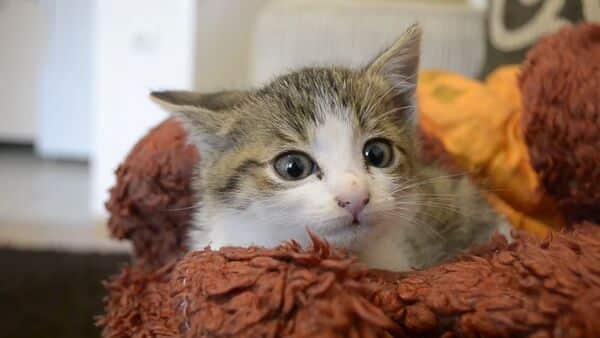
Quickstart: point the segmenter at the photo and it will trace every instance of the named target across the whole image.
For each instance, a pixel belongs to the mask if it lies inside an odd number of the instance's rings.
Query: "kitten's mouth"
[[[341,222],[336,224],[329,227],[328,228],[327,232],[330,234],[349,231],[353,232],[358,230],[359,229],[364,225],[364,221],[359,220],[359,217],[354,217],[352,218],[348,217],[348,218]]]

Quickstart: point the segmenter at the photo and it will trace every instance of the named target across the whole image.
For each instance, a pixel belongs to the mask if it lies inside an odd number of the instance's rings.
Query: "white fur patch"
[[[349,180],[356,181],[359,188],[368,190],[373,198],[380,199],[389,193],[390,180],[384,175],[378,175],[378,183],[366,171],[362,155],[363,141],[359,130],[354,130],[353,115],[346,107],[338,106],[330,97],[324,96],[317,102],[317,112],[320,122],[312,131],[309,143],[301,147],[316,161],[323,174],[321,180],[314,175],[298,182],[285,182],[289,188],[279,192],[267,200],[258,200],[243,210],[230,209],[220,210],[214,214],[202,214],[197,223],[204,230],[191,233],[192,246],[197,250],[209,245],[215,249],[225,246],[244,245],[275,246],[286,240],[293,239],[308,245],[309,239],[305,229],[309,227],[334,245],[350,247],[355,246],[371,229],[368,217],[370,204],[366,206],[359,218],[361,225],[352,224],[353,217],[337,203],[336,196],[355,188],[350,186]],[[373,188],[385,190],[373,192]],[[272,178],[278,179],[273,171]]]
[[[257,199],[242,211],[231,207],[201,211],[197,216],[195,223],[201,230],[191,232],[191,249],[200,250],[209,244],[214,250],[226,246],[248,246],[255,245],[269,247],[276,246],[287,240],[293,239],[304,245],[311,244],[305,229],[310,228],[333,245],[353,249],[369,266],[407,271],[417,258],[411,240],[422,238],[432,255],[441,252],[442,241],[429,241],[430,235],[426,233],[428,224],[419,224],[415,218],[422,202],[415,194],[407,194],[401,190],[416,182],[405,182],[404,186],[394,183],[394,179],[382,169],[371,168],[367,172],[362,153],[364,144],[372,135],[363,135],[356,125],[353,113],[325,95],[317,100],[316,111],[319,123],[311,130],[307,144],[299,144],[297,149],[307,153],[320,168],[322,176],[312,175],[300,181],[283,181],[271,167],[269,173],[273,180],[278,180],[288,188],[277,192],[268,199]],[[335,200],[339,194],[352,193],[352,189],[366,189],[371,200],[357,216],[358,224],[353,224],[354,217]]]

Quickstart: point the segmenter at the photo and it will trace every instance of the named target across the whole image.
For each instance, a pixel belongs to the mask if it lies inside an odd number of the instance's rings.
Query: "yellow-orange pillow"
[[[558,228],[561,223],[561,217],[551,207],[552,202],[540,191],[538,178],[529,161],[529,155],[521,133],[520,122],[522,109],[520,93],[517,86],[518,66],[506,66],[494,72],[482,83],[451,72],[437,71],[424,71],[420,75],[417,93],[421,128],[428,134],[439,139],[447,151],[465,171],[474,176],[488,188],[491,202],[517,227],[523,228],[539,234],[544,234],[548,228]]]

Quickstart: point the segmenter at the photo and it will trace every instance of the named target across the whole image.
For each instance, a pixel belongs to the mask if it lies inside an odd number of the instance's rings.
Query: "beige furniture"
[[[291,0],[287,1],[271,1],[260,13],[254,30],[249,74],[251,83],[263,83],[281,72],[306,66],[326,64],[340,64],[354,66],[363,64],[394,40],[412,23],[419,22],[424,28],[422,67],[427,68],[437,68],[455,71],[470,76],[476,76],[484,58],[484,11],[468,1],[439,1],[365,0],[361,1],[343,0]]]

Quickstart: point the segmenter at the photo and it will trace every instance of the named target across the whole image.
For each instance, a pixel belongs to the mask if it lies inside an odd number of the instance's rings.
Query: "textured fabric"
[[[480,250],[478,256],[467,255],[457,261],[425,270],[402,274],[368,270],[341,252],[334,250],[316,237],[312,248],[304,250],[292,242],[274,249],[252,248],[224,248],[219,251],[206,250],[190,253],[175,263],[167,264],[162,268],[147,270],[137,265],[126,269],[107,284],[110,291],[107,313],[100,321],[107,337],[385,337],[386,332],[393,337],[597,337],[600,333],[600,242],[600,226],[584,223],[568,233],[558,233],[544,240],[528,234],[517,235],[513,244],[509,245],[500,236]]]
[[[194,165],[200,159],[196,148],[188,143],[185,135],[179,123],[170,119],[155,128],[139,141],[116,172],[116,184],[110,191],[110,199],[105,205],[110,214],[108,225],[113,237],[122,240],[126,239],[132,242],[136,259],[144,260],[150,265],[159,265],[181,254],[185,249],[185,235],[196,200],[190,185]]]
[[[361,67],[367,64],[380,52],[390,46],[409,25],[417,22],[424,28],[420,63],[422,67],[439,67],[457,72],[466,76],[476,76],[483,64],[484,50],[484,12],[472,7],[464,0],[433,0],[405,1],[373,0],[365,1],[316,0],[289,0],[285,1],[271,1],[263,8],[254,28],[250,50],[249,75],[251,84],[261,84],[291,69],[317,65],[337,65]]]
[[[540,189],[539,178],[530,164],[528,149],[524,140],[521,128],[522,109],[521,96],[517,82],[519,71],[518,66],[508,66],[499,69],[488,77],[484,83],[469,79],[453,73],[437,71],[426,71],[420,74],[418,92],[420,125],[425,133],[440,141],[444,149],[463,171],[475,177],[487,192],[489,198],[497,210],[506,215],[511,224],[516,227],[544,235],[550,227],[556,229],[562,225],[561,217],[553,206],[553,202]]]
[[[562,212],[573,222],[584,220],[600,223],[600,24],[589,24],[565,29],[554,35],[543,40],[531,50],[523,67],[520,83],[524,107],[523,128],[533,167],[538,174],[544,190],[556,200]]]
[[[590,221],[572,224],[562,232],[551,232],[543,239],[530,233],[547,233],[546,225],[561,224],[561,210],[569,221],[583,215],[595,217],[599,214],[594,176],[600,147],[587,147],[589,138],[597,137],[597,97],[587,92],[599,88],[581,72],[596,59],[575,57],[583,53],[569,48],[593,49],[596,45],[579,38],[596,28],[581,28],[564,31],[558,40],[544,40],[526,64],[518,91],[516,69],[501,69],[482,84],[445,72],[424,72],[418,91],[422,130],[431,160],[438,151],[455,170],[465,170],[492,188],[489,197],[517,225],[532,232],[517,232],[510,246],[500,236],[455,261],[421,271],[412,271],[405,274],[368,270],[314,237],[314,247],[305,250],[290,242],[275,249],[247,248],[225,248],[219,251],[205,250],[184,255],[183,238],[192,210],[187,204],[195,201],[189,189],[192,168],[198,154],[184,142],[184,132],[175,121],[167,121],[138,143],[119,170],[117,184],[107,205],[113,214],[111,230],[116,237],[133,240],[139,260],[109,281],[106,314],[99,320],[105,337],[247,337],[266,336],[377,337],[386,333],[395,337],[600,337],[600,226]],[[546,63],[537,58],[558,50],[567,57],[558,64]],[[182,206],[179,218],[166,218],[165,206]],[[567,37],[572,43],[553,44]],[[576,59],[579,66],[569,68]],[[568,75],[564,82],[556,78]]]

